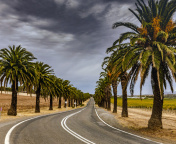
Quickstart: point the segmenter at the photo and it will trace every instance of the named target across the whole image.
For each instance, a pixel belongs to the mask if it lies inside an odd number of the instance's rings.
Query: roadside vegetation
[[[129,22],[117,22],[112,25],[112,29],[118,28],[122,26],[127,28],[127,32],[121,34],[113,44],[106,51],[109,55],[105,57],[102,66],[103,71],[100,75],[100,79],[97,81],[97,85],[94,97],[97,104],[101,107],[108,108],[106,109],[111,110],[110,100],[111,96],[111,88],[113,89],[114,101],[114,107],[113,112],[117,114],[117,87],[120,82],[122,89],[122,98],[120,102],[122,106],[122,110],[121,117],[128,117],[128,113],[129,99],[127,99],[127,89],[129,85],[130,91],[132,96],[134,92],[134,88],[135,84],[140,76],[140,95],[142,95],[142,89],[148,76],[151,75],[150,79],[153,93],[152,112],[151,116],[148,122],[148,129],[162,129],[163,127],[162,120],[163,102],[167,101],[164,97],[164,91],[166,87],[170,87],[170,89],[173,93],[173,80],[176,80],[176,24],[173,19],[173,16],[176,10],[176,0],[148,0],[147,3],[142,0],[137,0],[135,4],[136,8],[135,10],[129,9],[129,10],[136,18],[140,24],[139,25]]]
[[[7,47],[9,48],[4,48],[0,50],[0,71],[1,93],[2,91],[3,90],[11,90],[12,92],[11,104],[10,107],[7,112],[8,115],[16,116],[17,114],[17,110],[18,106],[17,105],[18,97],[17,93],[20,91],[26,92],[29,94],[35,93],[36,95],[35,108],[35,113],[40,113],[40,98],[45,98],[43,99],[49,98],[49,110],[53,110],[53,98],[55,98],[59,99],[58,104],[58,108],[61,108],[61,98],[65,98],[65,106],[72,107],[76,105],[82,105],[82,101],[83,102],[89,98],[90,98],[90,94],[88,93],[83,93],[83,92],[72,85],[69,80],[64,80],[54,75],[54,70],[47,64],[42,63],[44,62],[33,61],[36,59],[31,52],[27,51],[28,50],[24,48],[19,45],[19,46],[15,47],[15,45],[11,46]],[[11,85],[11,88],[7,88],[6,89],[7,85]]]
[[[149,98],[151,99],[146,98],[148,99],[138,99],[128,98],[128,107],[131,108],[146,108],[151,109],[153,106],[153,99]],[[166,110],[176,110],[176,99],[171,99],[165,98],[163,104],[163,109]],[[122,98],[117,98],[117,106],[123,107],[122,106]],[[111,101],[111,103],[114,103],[114,99],[112,96]]]

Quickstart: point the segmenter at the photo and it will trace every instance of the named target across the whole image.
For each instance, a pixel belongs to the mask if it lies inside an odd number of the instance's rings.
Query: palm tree
[[[53,100],[54,94],[55,92],[53,88],[54,84],[51,83],[51,84],[41,88],[40,95],[41,96],[45,99],[49,97],[49,101],[50,99],[49,104],[49,110],[53,110]]]
[[[105,94],[106,96],[105,92],[104,88],[105,89],[104,81],[101,77],[101,79],[98,79],[100,80],[96,82],[97,84],[95,91],[94,97],[95,101],[98,105],[98,106],[107,108],[107,104],[106,100],[105,96],[106,98]]]
[[[59,88],[57,87],[56,82],[57,77],[53,75],[50,75],[49,77],[51,81],[50,80],[50,85],[48,87],[48,92],[50,97],[50,101],[49,110],[53,110],[53,97],[55,97],[55,96],[58,92]]]
[[[105,72],[101,72],[100,75],[100,77],[104,77],[105,78],[100,78],[98,82],[98,83],[103,89],[105,96],[105,100],[106,104],[105,102],[105,107],[109,112],[111,109],[111,94],[112,96],[111,91],[111,84],[110,77],[107,73],[106,70]]]
[[[114,67],[114,61],[112,60],[114,53],[110,56],[112,57],[106,57],[104,58],[104,62],[102,64],[102,68],[103,68],[105,64],[106,66],[105,71],[107,71],[107,74],[111,82],[113,90],[114,98],[114,104],[113,113],[117,113],[117,87],[119,83],[120,79],[116,76],[117,75],[113,73],[115,72],[113,72],[115,68]]]
[[[95,102],[99,105],[97,106],[103,107],[108,110],[111,110],[111,94],[110,83],[107,77],[107,74],[104,72],[103,71],[100,75],[100,77],[104,76],[106,77],[100,78],[99,79],[96,83],[97,83],[97,85],[95,89],[95,93],[94,96]]]
[[[23,84],[23,85],[27,85],[27,81],[28,82],[32,81],[33,76],[32,78],[33,65],[32,60],[36,59],[35,58],[32,53],[31,53],[24,48],[23,49],[20,45],[16,47],[13,44],[12,48],[10,45],[9,48],[5,48],[0,50],[0,72],[1,80],[0,78],[1,84],[2,87],[2,82],[4,82],[4,87],[10,82],[12,85],[12,97],[11,106],[9,110],[8,111],[8,115],[12,115],[16,116],[17,114],[17,98],[18,86],[19,82]]]
[[[35,80],[36,96],[36,101],[35,112],[38,113],[40,112],[40,101],[41,89],[42,89],[48,86],[52,83],[52,80],[50,79],[50,75],[54,74],[53,73],[53,71],[49,65],[45,64],[42,62],[36,62],[35,65]]]
[[[116,96],[114,98],[114,112],[118,111],[117,110],[117,80],[119,80],[121,81],[122,91],[122,117],[128,117],[127,97],[127,87],[129,79],[129,74],[128,76],[127,69],[125,68],[123,68],[122,62],[126,53],[128,52],[129,48],[130,48],[128,43],[125,44],[115,45],[107,49],[107,53],[108,53],[112,52],[110,56],[111,57],[104,58],[107,60],[104,62],[108,63],[107,68],[109,71],[110,76],[112,80],[113,86],[114,91]]]
[[[81,90],[77,90],[78,96],[78,98],[77,98],[79,102],[77,103],[80,105],[82,105],[83,96],[83,92]]]
[[[77,88],[73,87],[71,87],[70,90],[71,104],[72,108],[74,106],[73,101],[76,102],[76,100],[78,97]]]
[[[176,44],[175,39],[176,41],[176,25],[171,18],[176,10],[176,0],[162,0],[158,1],[152,0],[148,0],[148,4],[147,6],[143,0],[137,0],[136,7],[137,7],[136,12],[130,9],[130,11],[134,14],[141,24],[141,27],[136,26],[135,24],[129,23],[118,22],[113,25],[113,28],[116,28],[120,26],[124,26],[134,31],[132,32],[128,32],[121,34],[120,38],[114,43],[114,45],[119,42],[121,43],[125,40],[130,39],[131,47],[127,54],[124,57],[122,64],[123,69],[129,69],[133,66],[136,66],[136,68],[131,75],[132,75],[132,80],[130,88],[133,92],[135,82],[138,75],[140,72],[141,76],[140,91],[142,91],[142,86],[143,86],[148,75],[151,70],[151,81],[154,97],[152,113],[151,117],[148,123],[148,127],[152,129],[157,128],[162,128],[162,113],[164,94],[164,88],[166,88],[166,80],[168,82],[172,91],[173,91],[172,78],[176,79],[175,62],[175,58],[176,52],[175,48]]]
[[[57,88],[57,93],[56,91],[57,98],[59,98],[58,108],[61,108],[61,99],[63,95],[63,89],[64,91],[63,84],[63,79],[57,78],[55,83]]]
[[[67,100],[69,96],[70,92],[70,86],[71,88],[70,84],[69,86],[70,82],[69,80],[64,80],[63,83],[63,96],[65,100],[65,106],[64,104],[65,109],[67,105]]]

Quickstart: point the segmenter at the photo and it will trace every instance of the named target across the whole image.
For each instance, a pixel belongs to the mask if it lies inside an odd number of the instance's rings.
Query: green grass
[[[136,99],[132,99],[128,98],[128,107],[137,108],[152,108],[153,104],[153,99],[142,99],[144,100]],[[163,109],[171,109],[176,110],[176,99],[164,99],[164,102]],[[122,98],[118,98],[117,100],[117,104],[118,106],[122,106]],[[114,98],[111,98],[111,103],[114,103]]]

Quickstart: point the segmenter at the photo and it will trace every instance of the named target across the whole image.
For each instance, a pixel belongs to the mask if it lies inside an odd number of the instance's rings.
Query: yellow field
[[[128,98],[128,107],[135,108],[152,108],[153,104],[153,99],[142,99],[144,100],[136,99],[132,99]],[[164,99],[164,102],[163,109],[169,109],[176,110],[176,99]],[[117,100],[117,104],[118,106],[122,106],[122,98],[118,98]],[[111,98],[111,103],[114,103],[114,98]]]

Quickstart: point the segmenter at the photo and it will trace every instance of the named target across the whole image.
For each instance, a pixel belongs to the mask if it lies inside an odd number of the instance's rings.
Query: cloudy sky
[[[84,92],[94,93],[96,82],[99,78],[99,74],[101,71],[101,63],[106,55],[105,50],[112,45],[112,44],[118,37],[121,32],[125,32],[126,28],[112,29],[112,23],[119,21],[129,21],[138,24],[136,20],[128,10],[128,8],[135,9],[134,4],[135,0],[82,0],[0,0],[0,48],[3,48],[9,45],[21,45],[29,51],[31,51],[38,60],[48,64],[53,68],[57,77],[70,80],[73,85]],[[143,93],[152,93],[149,80],[144,87]],[[135,90],[135,94],[139,94],[139,84],[137,83]],[[118,88],[118,93],[121,94],[120,85]]]

